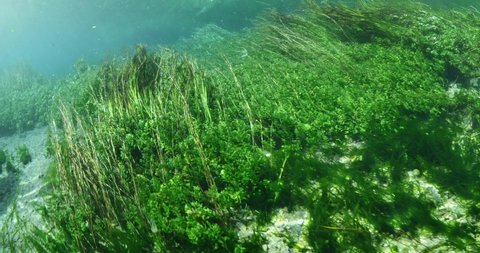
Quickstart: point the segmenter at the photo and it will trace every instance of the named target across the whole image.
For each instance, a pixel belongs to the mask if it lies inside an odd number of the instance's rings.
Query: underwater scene
[[[480,2],[476,0],[302,0],[0,0],[0,252],[38,252],[43,253],[88,252],[229,252],[233,253],[400,252],[480,252]]]

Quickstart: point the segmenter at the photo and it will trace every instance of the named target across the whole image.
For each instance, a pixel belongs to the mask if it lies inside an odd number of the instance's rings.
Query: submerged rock
[[[285,253],[306,252],[312,252],[312,250],[308,243],[306,238],[309,215],[308,211],[304,209],[300,209],[292,211],[289,211],[285,208],[276,210],[271,222],[267,225],[259,227],[255,221],[254,216],[249,215],[244,218],[245,223],[241,223],[237,224],[239,240],[249,240],[255,233],[259,233],[264,240],[262,248],[265,252]]]
[[[309,214],[307,210],[300,209],[292,212],[290,212],[285,209],[278,209],[272,220],[272,222],[263,233],[267,241],[267,244],[263,245],[263,249],[268,252],[282,252],[286,253],[301,252],[312,252],[306,240],[306,229],[308,224]]]

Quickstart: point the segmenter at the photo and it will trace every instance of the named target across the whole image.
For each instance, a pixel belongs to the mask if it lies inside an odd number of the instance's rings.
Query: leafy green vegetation
[[[27,146],[26,145],[22,145],[22,146],[17,147],[16,152],[18,161],[24,165],[25,165],[31,162],[32,160],[32,158],[29,150]]]
[[[23,131],[34,128],[37,125],[47,123],[48,115],[51,108],[49,105],[52,100],[52,96],[54,88],[51,82],[37,73],[28,66],[20,66],[13,70],[6,71],[0,75],[0,105],[0,135],[8,134],[17,131]]]
[[[3,167],[3,164],[5,164],[7,160],[7,154],[5,150],[1,149],[0,150],[0,169],[2,165]]]
[[[0,174],[1,174],[3,170],[3,166],[5,165],[5,168],[8,173],[12,173],[17,171],[17,170],[14,164],[13,157],[7,150],[4,150],[0,149]]]
[[[83,61],[79,61],[75,66],[75,72],[63,80],[55,80],[47,78],[36,72],[29,66],[21,65],[0,74],[0,115],[0,136],[11,134],[15,132],[23,132],[47,124],[50,118],[59,118],[58,113],[53,109],[57,107],[57,103],[60,99],[64,103],[72,104],[79,110],[85,106],[87,106],[84,102],[87,92],[87,87],[79,84],[91,78],[93,70]]]
[[[98,69],[80,73],[67,82],[91,93],[80,102],[59,103],[57,118],[51,122],[50,150],[55,160],[52,168],[57,177],[51,182],[53,191],[43,212],[47,229],[35,228],[25,241],[39,252],[240,252],[261,251],[266,239],[259,232],[240,240],[237,225],[246,222],[242,211],[250,211],[260,227],[267,226],[275,208],[308,209],[308,242],[313,252],[354,252],[399,251],[397,241],[407,240],[414,244],[421,238],[435,238],[435,244],[420,245],[422,250],[475,251],[479,249],[479,131],[480,93],[473,83],[479,76],[480,17],[474,9],[457,11],[440,10],[421,4],[403,1],[399,3],[371,3],[352,6],[307,4],[304,13],[286,15],[273,12],[253,29],[237,34],[227,34],[215,28],[215,36],[222,35],[219,43],[203,38],[196,47],[189,47],[190,40],[178,47],[191,51],[201,65],[197,65],[194,60],[167,50],[150,53],[141,45],[128,61],[106,63]],[[447,200],[459,204],[458,218],[451,218],[444,204]],[[458,91],[448,90],[454,81],[463,88]],[[293,239],[287,238],[291,247],[295,247]]]
[[[13,163],[13,158],[10,156],[8,156],[5,164],[6,171],[9,173],[14,173],[18,170],[17,169]]]

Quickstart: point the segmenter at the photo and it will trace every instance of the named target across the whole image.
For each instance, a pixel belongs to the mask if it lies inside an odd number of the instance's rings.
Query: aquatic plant
[[[0,239],[0,246],[3,252],[24,252],[30,249],[27,245],[23,244],[19,244],[18,241],[23,239],[25,234],[29,233],[28,229],[28,221],[22,218],[18,211],[18,207],[16,201],[12,201],[12,204],[8,211],[2,218],[2,223],[0,227],[0,232],[3,236]]]
[[[81,81],[92,77],[92,70],[85,66],[63,80],[55,80],[47,78],[43,76],[28,65],[21,65],[15,68],[6,70],[0,74],[0,113],[0,136],[7,135],[17,132],[23,132],[38,127],[47,125],[51,117],[58,118],[55,108],[59,99],[65,103],[74,104],[78,110],[88,105],[83,102],[86,95],[86,86],[81,85]],[[78,75],[81,71],[82,75]]]
[[[0,108],[0,118],[3,118],[0,122],[0,135],[8,134],[17,131],[23,131],[31,129],[38,125],[47,124],[47,117],[50,110],[51,96],[53,90],[52,82],[34,71],[31,67],[22,65],[4,72],[0,74],[0,104],[3,104]]]
[[[6,161],[6,165],[5,167],[7,172],[9,173],[13,173],[17,171],[17,169],[13,163],[13,158],[10,156],[8,156]]]
[[[1,149],[0,150],[0,169],[3,165],[4,164],[5,164],[7,160],[7,155],[5,150]]]
[[[479,60],[479,42],[475,35],[479,32],[478,14],[475,8],[460,10],[440,10],[418,2],[401,1],[389,4],[374,1],[365,3],[352,7],[343,6],[339,8],[335,6],[319,7],[311,4],[311,9],[322,14],[317,16],[326,23],[325,27],[341,39],[347,42],[362,43],[377,43],[386,45],[399,44],[408,48],[422,52],[427,57],[434,62],[447,79],[463,81],[479,76],[478,64]]]
[[[466,79],[477,75],[473,66],[480,66],[480,58],[462,58],[473,52],[480,39],[470,34],[477,31],[480,17],[471,10],[452,12],[414,3],[396,4],[382,2],[353,6],[308,4],[304,12],[287,15],[273,12],[250,31],[230,36],[203,55],[200,62],[210,62],[216,68],[202,69],[192,60],[167,50],[150,53],[140,46],[133,57],[124,63],[108,62],[96,71],[96,77],[82,79],[91,91],[80,114],[70,103],[59,104],[59,119],[52,122],[51,147],[57,178],[52,184],[54,192],[43,212],[49,230],[35,228],[26,241],[39,251],[74,252],[141,252],[246,252],[250,249],[260,250],[265,241],[260,232],[239,240],[236,225],[245,221],[239,210],[249,210],[260,227],[268,225],[273,209],[303,207],[309,211],[308,240],[313,252],[357,251],[362,252],[398,250],[397,241],[409,240],[418,250],[478,251],[479,185],[478,91],[470,88],[452,95],[445,89],[452,78]],[[451,219],[443,213],[445,200],[459,204],[464,219]],[[218,58],[235,54],[232,46],[248,50],[248,57],[220,63]],[[438,238],[432,245],[417,245],[418,238]],[[447,22],[435,23],[434,31],[430,31],[428,17],[437,17]],[[465,51],[454,50],[462,37]],[[430,39],[434,32],[441,34],[441,41]]]
[[[32,157],[28,148],[26,145],[23,145],[16,148],[16,152],[18,161],[24,165],[25,165],[32,161]]]

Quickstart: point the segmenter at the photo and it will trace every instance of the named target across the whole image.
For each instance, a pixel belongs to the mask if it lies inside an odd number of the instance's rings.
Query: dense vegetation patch
[[[190,59],[166,50],[150,54],[141,45],[128,61],[121,63],[107,63],[86,78],[77,78],[92,91],[81,109],[73,103],[59,105],[59,119],[52,122],[51,149],[58,178],[51,184],[54,190],[44,213],[49,230],[35,229],[27,241],[39,252],[261,252],[262,239],[257,232],[248,238],[239,238],[236,226],[244,221],[244,211],[249,211],[261,226],[267,223],[276,207],[305,208],[309,211],[308,239],[312,252],[370,252],[384,249],[399,250],[392,241],[406,239],[413,241],[424,236],[441,239],[436,244],[424,246],[428,249],[478,251],[479,220],[478,125],[480,107],[475,80],[479,76],[480,18],[475,10],[449,11],[437,10],[425,5],[402,2],[402,4],[371,4],[352,7],[309,4],[303,13],[294,15],[272,14],[250,31],[236,34],[223,34],[218,43],[205,41],[206,48],[193,47],[193,54],[206,69],[201,68]],[[461,218],[453,219],[442,215],[443,203],[448,196],[462,205]],[[455,81],[462,89],[448,89]]]
[[[79,61],[75,66],[75,72],[63,80],[57,80],[46,77],[37,72],[27,65],[20,65],[12,69],[7,70],[0,74],[0,136],[31,130],[35,127],[44,126],[48,124],[49,119],[53,117],[58,118],[58,115],[55,109],[59,100],[80,108],[85,106],[85,98],[88,86],[82,84],[91,77],[92,71],[83,61]]]
[[[0,75],[0,135],[8,134],[17,131],[23,131],[34,128],[37,125],[47,123],[48,114],[51,108],[50,104],[52,100],[51,94],[54,89],[52,84],[49,80],[37,73],[27,66],[22,65],[10,71],[6,71]]]

